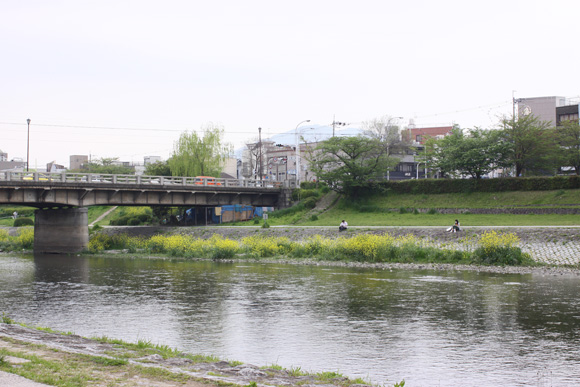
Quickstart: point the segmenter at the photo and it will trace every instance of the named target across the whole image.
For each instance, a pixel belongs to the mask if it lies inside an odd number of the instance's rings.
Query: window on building
[[[400,172],[412,172],[413,170],[413,164],[406,163],[402,163],[397,166],[396,170]]]
[[[578,121],[579,117],[579,114],[577,113],[573,113],[571,114],[566,114],[560,115],[560,122],[571,121]]]

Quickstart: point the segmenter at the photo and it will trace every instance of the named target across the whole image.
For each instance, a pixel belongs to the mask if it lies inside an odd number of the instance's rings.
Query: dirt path
[[[114,206],[108,210],[96,219],[96,220],[89,224],[89,227],[91,227],[103,219],[116,209],[118,208],[118,206]]]

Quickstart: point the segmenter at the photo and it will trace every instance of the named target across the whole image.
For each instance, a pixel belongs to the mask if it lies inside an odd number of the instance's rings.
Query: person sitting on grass
[[[345,220],[341,220],[343,221],[341,222],[339,227],[339,231],[343,231],[347,229],[348,227],[348,225],[346,221]]]

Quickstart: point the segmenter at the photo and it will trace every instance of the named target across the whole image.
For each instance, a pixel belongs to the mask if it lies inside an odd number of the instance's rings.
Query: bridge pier
[[[289,207],[291,202],[292,194],[293,189],[288,188],[284,188],[280,194],[278,204],[278,208],[285,208]]]
[[[34,253],[72,253],[79,252],[87,248],[89,239],[88,226],[88,208],[63,208],[61,209],[40,209],[35,211],[34,242]]]

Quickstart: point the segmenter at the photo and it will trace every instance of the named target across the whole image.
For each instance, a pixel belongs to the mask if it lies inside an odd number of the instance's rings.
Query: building
[[[69,169],[72,170],[80,170],[85,169],[87,164],[88,164],[89,159],[87,155],[71,155],[70,158]]]
[[[423,145],[428,138],[433,138],[440,139],[449,134],[450,134],[453,129],[453,126],[444,126],[440,127],[433,127],[415,128],[411,128],[404,130],[402,135],[409,141],[415,145]]]
[[[278,181],[295,180],[298,176],[301,182],[315,180],[316,176],[311,170],[306,156],[310,150],[315,148],[318,143],[300,143],[300,156],[297,155],[296,149],[296,145],[277,144],[269,140],[260,142],[247,144],[244,150],[242,156],[240,172],[240,178],[268,180]],[[301,158],[298,164],[297,157]]]
[[[578,122],[579,118],[579,104],[570,105],[557,107],[556,108],[556,126],[560,126],[562,122],[569,121],[574,121]]]
[[[557,121],[556,114],[556,109],[559,107],[566,106],[568,103],[566,97],[556,96],[551,96],[547,97],[521,98],[513,101],[517,104],[517,112],[518,116],[532,114],[542,121],[546,121],[552,126],[556,126]]]
[[[238,160],[235,158],[229,158],[227,159],[226,159],[224,167],[220,177],[222,178],[231,179],[238,179]]]
[[[153,164],[157,162],[161,162],[161,157],[159,156],[145,156],[144,159],[144,165]]]
[[[54,160],[46,165],[46,171],[49,172],[53,173],[62,172],[66,171],[66,168],[62,165],[56,164],[56,162]]]
[[[0,171],[23,171],[26,167],[26,162],[18,158],[8,161],[8,154],[0,150]]]
[[[411,145],[403,149],[401,153],[391,155],[394,157],[398,157],[400,160],[399,164],[391,171],[389,171],[387,178],[390,180],[399,180],[425,178],[427,177],[429,169],[420,158],[421,153],[426,151],[425,142],[430,138],[440,139],[451,133],[453,126],[443,126],[439,127],[410,128],[402,131],[402,137]]]

